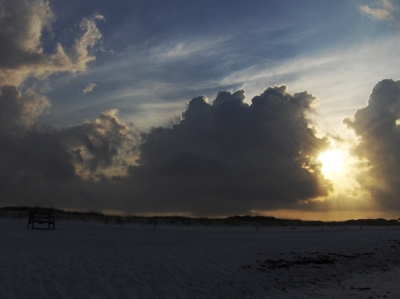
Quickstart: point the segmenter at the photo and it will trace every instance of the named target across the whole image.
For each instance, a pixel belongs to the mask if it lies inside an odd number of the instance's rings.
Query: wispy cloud
[[[82,92],[85,94],[88,93],[92,92],[93,90],[97,85],[93,83],[89,83],[84,89]]]
[[[376,20],[390,20],[390,21],[394,20],[394,13],[398,12],[398,8],[396,8],[390,0],[382,0],[378,2],[380,2],[380,6],[375,8],[372,8],[368,5],[360,5],[359,8],[360,12]]]
[[[383,78],[398,78],[398,69],[400,65],[400,54],[397,50],[400,46],[400,41],[397,36],[390,38],[384,38],[363,44],[350,46],[345,49],[333,49],[329,51],[323,51],[319,54],[307,55],[288,60],[282,63],[267,62],[261,65],[253,65],[225,76],[218,84],[222,86],[234,86],[245,89],[250,98],[267,86],[284,83],[288,85],[291,91],[296,92],[307,90],[318,96],[321,100],[317,110],[321,117],[316,117],[320,126],[325,129],[339,131],[344,134],[349,134],[348,130],[341,124],[341,120],[351,114],[360,106],[364,104],[367,99],[372,86]]]

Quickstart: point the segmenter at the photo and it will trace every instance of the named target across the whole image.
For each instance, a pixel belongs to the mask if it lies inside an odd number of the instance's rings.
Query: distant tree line
[[[172,216],[132,216],[109,215],[98,212],[89,211],[85,212],[73,211],[65,211],[60,209],[36,207],[28,207],[24,206],[14,207],[0,207],[0,217],[7,218],[19,219],[28,217],[29,212],[34,211],[44,211],[53,213],[56,220],[83,220],[81,221],[95,220],[106,223],[116,223],[122,225],[128,223],[138,223],[154,225],[172,225],[191,226],[195,225],[212,226],[258,226],[262,227],[271,226],[324,226],[328,227],[343,226],[395,226],[400,225],[399,219],[392,219],[388,220],[383,218],[371,219],[352,219],[344,221],[318,221],[294,219],[280,218],[269,216],[253,216],[249,215],[241,216],[231,216],[223,218],[215,218]]]

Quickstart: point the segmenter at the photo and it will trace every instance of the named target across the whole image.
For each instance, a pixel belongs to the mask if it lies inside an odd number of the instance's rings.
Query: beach
[[[318,227],[260,227],[258,232],[254,226],[203,226],[157,225],[156,230],[152,224],[129,224],[105,223],[93,220],[88,221],[70,220],[56,221],[56,230],[26,229],[27,219],[0,218],[0,298],[340,298],[400,298],[398,283],[400,271],[400,229],[396,227],[356,227],[352,226],[326,227],[322,230]]]

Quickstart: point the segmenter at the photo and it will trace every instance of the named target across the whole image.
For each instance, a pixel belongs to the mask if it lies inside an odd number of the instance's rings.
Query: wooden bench
[[[52,224],[52,229],[55,230],[55,218],[53,213],[51,212],[43,212],[45,211],[38,212],[34,212],[30,211],[29,214],[28,224],[27,229],[31,225],[32,230],[33,229],[46,229],[42,227],[34,227],[34,223],[42,224],[46,223],[48,224],[47,229],[51,229],[50,228]]]

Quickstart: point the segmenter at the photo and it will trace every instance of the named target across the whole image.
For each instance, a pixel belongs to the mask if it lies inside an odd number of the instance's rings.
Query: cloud
[[[394,20],[394,14],[397,10],[398,11],[391,1],[387,0],[382,0],[378,2],[382,3],[380,8],[372,8],[368,5],[360,5],[359,8],[360,12],[372,18],[372,19],[381,20],[390,20],[390,21]]]
[[[85,94],[88,93],[92,92],[93,90],[97,85],[93,83],[89,83],[82,92]]]
[[[383,80],[376,84],[369,98],[366,106],[357,110],[353,118],[344,119],[344,123],[355,132],[359,139],[359,143],[354,149],[354,154],[365,162],[367,169],[364,173],[358,176],[359,183],[368,190],[382,208],[400,209],[400,133],[400,81],[387,80]]]
[[[41,79],[58,72],[75,72],[85,70],[88,63],[96,58],[89,51],[101,40],[101,34],[95,24],[95,20],[102,20],[103,16],[97,15],[88,19],[84,18],[80,24],[81,33],[67,53],[61,44],[57,44],[53,53],[46,53],[42,45],[42,34],[44,30],[50,31],[55,18],[47,0],[20,1],[12,0],[0,1],[0,102],[1,106],[0,115],[0,137],[5,139],[0,141],[15,146],[20,145],[30,151],[31,155],[14,149],[10,153],[5,145],[3,149],[3,155],[9,158],[9,165],[13,160],[19,166],[16,171],[25,177],[30,173],[34,173],[39,177],[47,177],[51,166],[53,162],[56,169],[58,165],[78,165],[69,158],[75,157],[72,151],[78,149],[71,149],[62,137],[68,136],[71,140],[72,133],[67,134],[70,130],[57,132],[46,129],[36,124],[37,119],[50,105],[50,101],[47,97],[36,92],[33,87],[20,86],[26,79],[31,76]],[[81,147],[85,148],[90,154],[90,159],[86,159],[91,166],[87,167],[92,172],[97,169],[99,165],[108,165],[112,158],[112,154],[107,155],[106,151],[108,145],[111,152],[116,152],[116,146],[122,144],[105,138],[116,138],[125,128],[118,119],[115,111],[110,111],[101,115],[94,125],[85,124],[79,128],[73,128],[81,138],[87,138],[86,144],[82,141]],[[27,161],[28,157],[40,162],[40,166]],[[20,161],[24,161],[28,165],[25,169]],[[93,89],[95,85],[90,83],[88,88]],[[89,142],[96,139],[96,145]],[[37,141],[33,141],[32,136],[36,136]],[[51,162],[46,163],[46,155]],[[108,130],[115,130],[109,135]],[[39,141],[44,142],[41,147]],[[39,158],[41,152],[44,156]],[[97,149],[102,146],[102,150]],[[23,153],[23,157],[18,155]]]
[[[396,50],[400,45],[399,37],[381,38],[372,42],[357,44],[345,49],[339,48],[332,48],[327,52],[313,53],[313,55],[300,56],[277,65],[265,63],[248,67],[224,77],[218,84],[222,86],[237,86],[246,90],[249,97],[256,94],[267,84],[286,83],[294,93],[304,90],[310,90],[322,100],[318,108],[318,113],[312,117],[318,124],[318,128],[326,132],[337,133],[346,138],[354,138],[350,131],[341,124],[342,119],[349,116],[359,107],[364,104],[369,95],[371,89],[381,78],[398,76],[398,66],[396,62],[400,57],[400,53]],[[368,66],[364,61],[369,61]]]
[[[93,121],[67,128],[55,129],[38,124],[37,120],[50,106],[50,99],[25,83],[28,78],[44,79],[59,72],[77,72],[85,70],[90,62],[95,60],[96,47],[103,38],[95,23],[104,19],[99,15],[83,19],[79,27],[80,33],[70,47],[58,43],[51,52],[42,45],[43,31],[50,31],[55,18],[47,0],[18,1],[0,1],[0,133],[0,204],[25,205],[40,205],[78,209],[121,210],[134,213],[183,213],[195,215],[227,215],[277,209],[292,209],[313,210],[318,200],[331,194],[332,184],[322,176],[321,166],[315,157],[329,146],[326,138],[318,137],[310,119],[318,100],[307,92],[289,93],[285,85],[270,87],[247,102],[244,90],[219,92],[212,102],[203,96],[192,99],[180,118],[172,127],[156,127],[141,135],[134,125],[126,123],[119,117],[116,108],[106,111]],[[358,110],[353,119],[344,121],[360,138],[360,143],[354,150],[358,157],[368,162],[369,170],[359,181],[385,206],[397,206],[398,183],[397,130],[400,117],[397,111],[398,82],[382,81],[375,88],[367,107]],[[219,82],[204,81],[212,86],[247,84],[249,71],[255,75],[251,79],[258,82],[276,78],[300,77],[302,72],[317,70],[313,78],[326,78],[325,74],[340,60],[341,54],[328,59],[324,57],[292,61],[280,67],[266,68],[254,67],[232,74]],[[201,54],[214,44],[178,44],[162,54],[158,48],[151,53],[160,53],[158,63],[175,63],[181,59]],[[151,91],[164,97],[165,85]],[[97,84],[89,83],[82,93],[91,92]],[[369,120],[380,130],[375,132]],[[390,124],[379,124],[391,119]],[[377,104],[384,99],[385,105]],[[118,76],[127,75],[122,71]],[[321,206],[329,208],[329,203]]]
[[[13,85],[18,86],[29,76],[39,76],[44,77],[59,72],[75,72],[84,70],[89,62],[95,60],[94,56],[90,54],[89,49],[93,48],[101,39],[101,34],[97,28],[95,22],[97,20],[103,19],[103,17],[98,15],[88,19],[83,19],[80,25],[82,33],[80,37],[76,38],[74,45],[67,51],[61,44],[57,44],[53,52],[45,53],[41,40],[43,31],[51,31],[52,24],[55,20],[55,16],[50,7],[49,1],[43,0],[22,1],[16,0],[0,1],[0,85]]]
[[[49,100],[44,96],[38,94],[31,89],[27,90],[23,93],[14,86],[0,86],[0,103],[1,107],[0,112],[0,131],[12,130],[24,128],[33,125],[38,116],[40,116],[44,110],[50,106]]]
[[[50,31],[55,18],[47,0],[18,1],[14,0],[0,1],[0,180],[0,190],[1,204],[22,204],[30,206],[40,204],[62,207],[89,207],[94,204],[92,195],[99,187],[96,182],[106,182],[127,174],[128,165],[134,164],[136,157],[135,152],[137,136],[132,125],[126,124],[119,119],[117,110],[109,110],[101,114],[99,118],[75,127],[56,129],[37,124],[37,119],[50,105],[50,99],[34,90],[36,85],[29,86],[26,79],[33,77],[40,80],[59,72],[69,72],[74,73],[85,70],[89,62],[95,60],[93,53],[102,36],[95,23],[98,20],[103,20],[102,16],[96,15],[91,18],[84,18],[80,24],[80,34],[69,49],[58,43],[52,52],[45,51],[42,41],[44,30]],[[91,83],[88,88],[93,89],[95,85]]]
[[[133,127],[126,124],[117,118],[118,110],[114,109],[105,112],[93,122],[87,122],[79,126],[72,127],[65,130],[58,131],[57,134],[67,151],[72,155],[76,173],[80,176],[86,179],[95,179],[96,176],[103,176],[106,174],[102,170],[109,168],[117,169],[120,167],[125,168],[125,175],[128,163],[132,162],[129,156],[133,156],[132,161],[136,158],[134,154],[134,148],[139,137],[132,131]],[[124,171],[120,171],[120,176]]]
[[[0,130],[0,190],[1,204],[19,204],[31,206],[41,204],[69,208],[87,208],[101,206],[102,198],[112,198],[114,192],[107,182],[127,174],[127,167],[137,158],[135,151],[138,136],[132,131],[133,127],[122,122],[118,118],[116,109],[105,112],[93,122],[87,122],[79,126],[58,130],[42,126],[36,125],[23,131],[19,130],[17,135],[10,130]],[[93,194],[100,190],[104,190],[97,202],[91,200]],[[77,202],[72,203],[73,198],[80,198]],[[109,207],[114,205],[109,201]],[[106,191],[104,186],[108,186]]]
[[[307,115],[312,113],[317,98],[306,92],[290,94],[285,86],[271,87],[252,99],[252,104],[245,104],[245,92],[241,90],[235,92],[221,91],[211,103],[204,97],[198,97],[191,100],[180,121],[169,128],[158,127],[140,135],[133,126],[118,119],[117,110],[106,111],[94,121],[70,128],[57,130],[37,125],[25,126],[18,135],[9,130],[0,131],[1,144],[0,149],[1,204],[42,205],[78,209],[120,210],[133,213],[185,213],[195,215],[226,215],[281,208],[308,208],[306,202],[327,195],[331,189],[330,183],[323,178],[320,167],[315,157],[328,146],[326,139],[317,137],[309,122]],[[15,88],[7,91],[15,97],[22,96]],[[14,115],[22,115],[20,107],[14,108]],[[21,128],[20,124],[14,124],[14,128]]]
[[[61,44],[57,44],[53,52],[45,52],[42,43],[43,32],[52,30],[52,24],[55,20],[55,16],[50,7],[48,0],[19,1],[15,0],[0,1],[0,101],[2,105],[0,124],[0,132],[4,133],[8,131],[18,134],[22,134],[34,126],[37,119],[50,105],[50,100],[45,96],[35,91],[35,86],[30,87],[26,84],[21,87],[28,77],[43,79],[57,72],[73,72],[82,71],[86,69],[88,63],[96,58],[89,51],[101,40],[101,35],[94,22],[104,18],[98,15],[88,19],[84,18],[80,24],[81,33],[67,52]]]
[[[225,91],[219,93],[215,100],[211,103],[204,97],[197,97],[190,102],[182,120],[171,128],[156,128],[144,135],[140,150],[139,166],[130,166],[130,173],[133,180],[148,191],[147,199],[159,203],[154,208],[160,212],[166,209],[173,212],[185,212],[203,214],[218,214],[247,213],[251,210],[273,209],[285,207],[298,207],[301,202],[327,195],[330,189],[329,183],[322,177],[319,164],[313,159],[319,152],[327,147],[327,141],[316,137],[315,132],[309,125],[307,114],[312,112],[316,98],[306,92],[291,95],[285,86],[267,88],[261,95],[253,97],[251,106],[245,103],[245,94],[242,89],[233,93]]]
[[[104,21],[104,17],[101,15],[95,15],[90,19],[85,18],[81,21],[80,26],[83,34],[80,38],[76,39],[75,44],[72,49],[71,54],[73,65],[73,70],[76,71],[84,70],[88,63],[95,60],[95,56],[90,55],[89,49],[93,48],[102,38],[102,34],[98,29],[95,23],[96,20],[100,20]]]

